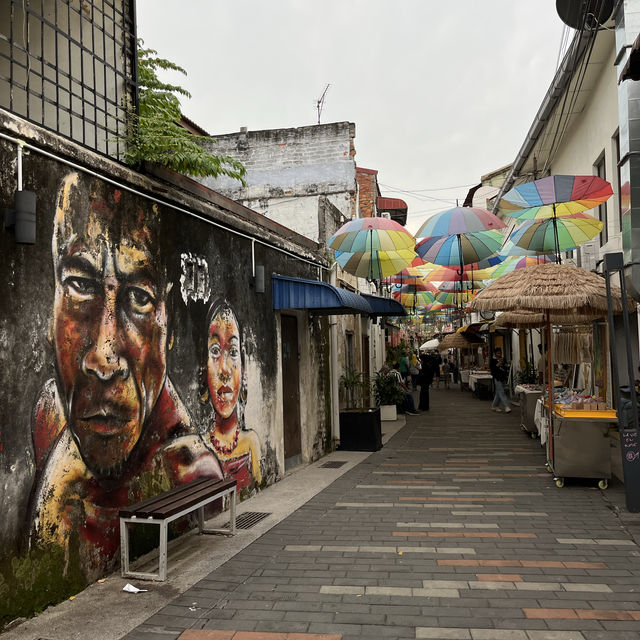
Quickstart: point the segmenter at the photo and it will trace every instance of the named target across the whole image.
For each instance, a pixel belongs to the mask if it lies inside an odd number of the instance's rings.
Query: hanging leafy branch
[[[143,42],[138,40],[138,113],[130,109],[129,132],[124,138],[127,146],[124,159],[127,164],[137,166],[145,161],[158,164],[180,173],[198,177],[226,175],[239,181],[244,185],[245,167],[231,156],[215,155],[205,150],[201,144],[215,142],[211,137],[194,135],[178,124],[182,117],[179,96],[190,98],[191,94],[181,86],[162,82],[157,75],[158,70],[178,71],[186,76],[186,71],[178,65],[157,55],[157,50],[142,48]]]

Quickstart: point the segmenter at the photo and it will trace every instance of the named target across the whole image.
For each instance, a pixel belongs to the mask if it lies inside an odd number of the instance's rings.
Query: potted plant
[[[376,451],[382,447],[381,435],[380,408],[364,407],[364,400],[370,389],[370,381],[364,377],[362,373],[349,368],[340,378],[340,384],[345,393],[345,409],[340,412],[340,450]]]
[[[338,381],[345,392],[345,405],[347,410],[355,408],[362,408],[368,385],[364,378],[363,373],[353,369],[347,369]]]
[[[397,405],[404,402],[405,395],[395,376],[391,373],[378,372],[373,379],[373,390],[376,403],[380,408],[381,412],[381,420],[397,420]]]
[[[527,361],[524,368],[516,374],[516,380],[517,384],[536,384],[538,381],[538,375],[537,370],[535,366],[532,362]]]

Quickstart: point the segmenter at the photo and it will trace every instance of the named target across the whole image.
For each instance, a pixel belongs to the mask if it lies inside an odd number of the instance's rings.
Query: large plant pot
[[[380,415],[381,421],[393,421],[397,420],[397,408],[395,404],[391,405],[380,405]]]
[[[382,446],[381,420],[380,415],[380,407],[368,409],[353,409],[340,412],[340,450],[361,451],[378,451]]]

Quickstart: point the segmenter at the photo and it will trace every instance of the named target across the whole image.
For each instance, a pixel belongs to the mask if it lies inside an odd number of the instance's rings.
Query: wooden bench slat
[[[174,514],[176,512],[170,508],[175,504],[179,502],[186,504],[190,502],[195,503],[211,494],[221,492],[235,484],[235,480],[230,480],[220,481],[216,479],[210,478],[205,482],[183,485],[174,491],[163,493],[147,501],[142,502],[132,506],[125,510],[129,513],[129,517],[133,516],[140,517],[153,517],[155,513],[162,518],[172,514],[167,512],[171,509]]]
[[[201,488],[195,492],[184,495],[176,494],[170,499],[142,510],[138,510],[136,515],[141,518],[146,518],[151,517],[161,519],[167,518],[183,510],[191,507],[206,498],[222,492],[226,489],[230,488],[235,485],[233,483],[227,486],[219,484],[214,487],[207,487]]]
[[[236,484],[235,479],[219,480],[215,478],[200,478],[189,483],[181,485],[161,494],[121,509],[119,513],[119,517],[167,517],[204,498],[211,493],[220,492],[230,488]],[[180,508],[173,507],[180,503]]]
[[[199,478],[189,483],[177,486],[160,494],[127,506],[120,509],[119,514],[122,517],[128,517],[131,515],[135,514],[135,510],[139,508],[145,508],[150,504],[165,496],[171,495],[183,491],[186,487],[190,487],[210,482],[215,479],[208,477],[202,477],[204,478]]]

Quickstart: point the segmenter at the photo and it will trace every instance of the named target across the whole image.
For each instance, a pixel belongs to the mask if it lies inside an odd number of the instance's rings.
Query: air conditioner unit
[[[385,212],[387,211],[380,213],[380,217],[383,217],[389,219],[391,218],[390,212]]]
[[[589,243],[582,245],[579,249],[581,253],[581,267],[589,271],[596,269],[596,257],[597,251],[596,247],[594,243]]]

